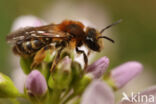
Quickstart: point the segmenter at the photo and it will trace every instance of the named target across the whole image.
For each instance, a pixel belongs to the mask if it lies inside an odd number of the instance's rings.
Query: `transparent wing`
[[[30,27],[22,28],[12,33],[6,37],[7,42],[10,43],[14,43],[19,40],[24,40],[30,38],[28,39],[36,37],[47,38],[52,38],[63,39],[68,37],[70,35],[66,33],[61,31],[58,29],[57,30],[57,26],[53,24],[50,24],[52,25],[48,25],[39,27]]]

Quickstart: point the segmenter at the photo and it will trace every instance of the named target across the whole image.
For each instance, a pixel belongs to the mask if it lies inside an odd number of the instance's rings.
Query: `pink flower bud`
[[[122,87],[128,82],[139,74],[143,69],[143,67],[141,63],[135,61],[132,61],[125,63],[113,69],[112,68],[111,75],[111,76],[114,82],[115,82],[115,86],[118,88],[121,88]]]
[[[82,99],[80,104],[114,104],[114,95],[112,90],[107,84],[100,80],[96,80],[92,82],[87,88],[82,96]]]
[[[30,94],[34,96],[40,96],[44,95],[47,91],[47,86],[46,81],[43,75],[37,70],[33,70],[28,76],[26,80],[25,87],[29,95]]]
[[[72,59],[71,59],[67,56],[65,57],[64,57],[62,61],[61,61],[59,65],[60,65],[61,71],[63,69],[65,71],[70,71],[71,67]]]
[[[109,58],[108,58],[105,56],[96,61],[92,64],[87,67],[86,71],[93,74],[95,78],[98,78],[102,76],[106,70],[109,65]]]

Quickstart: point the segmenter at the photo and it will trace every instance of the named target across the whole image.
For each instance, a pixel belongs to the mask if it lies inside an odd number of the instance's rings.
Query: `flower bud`
[[[128,82],[139,74],[143,69],[143,67],[141,63],[135,61],[131,61],[126,63],[125,63],[111,70],[111,71],[110,75],[112,80],[117,88],[121,88],[122,87]]]
[[[71,64],[72,60],[67,56],[63,58],[58,64],[52,75],[49,79],[48,83],[49,87],[55,89],[53,88],[62,89],[68,88],[70,83],[72,79],[71,70]]]
[[[83,92],[91,81],[92,81],[94,76],[92,74],[88,73],[89,74],[86,74],[79,80],[80,81],[76,83],[74,87],[74,92],[75,94],[79,94],[83,93]]]
[[[33,60],[32,58],[28,58],[20,57],[20,65],[22,69],[25,74],[29,74],[31,70],[31,64]]]
[[[74,61],[73,61],[71,66],[72,68],[72,79],[71,86],[70,87],[74,86],[76,83],[77,85],[77,83],[81,78],[83,74],[83,71],[80,64],[78,62]]]
[[[72,60],[67,56],[65,57],[64,58],[60,63],[59,62],[58,69],[60,69],[64,71],[68,71],[69,69],[69,72],[71,68],[71,64]]]
[[[109,65],[109,58],[108,58],[105,56],[96,61],[92,64],[87,67],[86,71],[92,74],[93,74],[94,77],[97,78],[101,77],[104,73]]]
[[[15,97],[19,96],[19,93],[17,89],[14,85],[11,79],[7,76],[1,73],[0,74],[0,98],[4,98]]]
[[[74,52],[69,48],[65,48],[62,53],[60,57],[60,59],[62,59],[67,56],[71,59],[74,60]]]
[[[115,102],[114,95],[112,89],[106,84],[102,81],[100,80],[96,80],[92,82],[86,89],[82,96],[82,99],[80,104],[114,104]]]
[[[27,95],[38,96],[44,96],[46,94],[47,90],[47,86],[46,81],[42,74],[37,70],[33,70],[28,76],[26,80],[25,86],[26,92],[29,94]]]
[[[43,61],[47,63],[48,63],[52,62],[56,54],[56,52],[52,52],[51,50],[47,50],[46,53],[46,55]]]

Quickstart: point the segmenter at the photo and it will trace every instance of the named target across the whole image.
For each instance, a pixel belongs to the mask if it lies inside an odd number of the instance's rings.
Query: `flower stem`
[[[74,93],[71,94],[71,95],[64,100],[62,104],[65,104],[77,95]]]

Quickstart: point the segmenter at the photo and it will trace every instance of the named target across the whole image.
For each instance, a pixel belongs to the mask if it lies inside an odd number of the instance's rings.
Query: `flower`
[[[99,80],[94,80],[87,88],[84,93],[82,97],[81,104],[114,104],[114,95],[112,89],[105,83],[103,82],[105,81]]]
[[[92,74],[93,74],[94,77],[97,78],[101,77],[104,73],[108,67],[109,65],[109,58],[105,56],[96,61],[92,64],[87,67],[86,72],[88,72]]]
[[[72,60],[67,56],[65,57],[64,58],[60,64],[59,63],[58,67],[65,71],[69,71],[71,68],[71,64]]]
[[[40,96],[44,95],[47,91],[48,90],[47,87],[46,81],[43,75],[37,70],[33,70],[28,76],[25,83],[25,87],[29,95],[30,94],[34,96]]]
[[[115,85],[117,88],[121,88],[122,87],[132,79],[136,77],[141,71],[142,73],[143,67],[143,65],[139,62],[134,61],[130,61],[128,62],[127,62],[111,70],[111,75],[110,75],[112,80],[113,80]]]
[[[126,84],[132,79],[138,75],[143,69],[143,65],[141,63],[134,61],[129,61],[111,70],[110,74],[108,75],[106,79],[104,77],[104,81],[108,82],[107,83],[106,85],[102,80],[102,82],[98,81],[100,80],[92,82],[86,89],[83,95],[81,104],[103,104],[104,101],[105,103],[106,104],[114,104],[114,99],[111,95],[113,95],[113,92],[111,92],[108,90],[106,91],[106,89],[114,88],[120,88],[124,86]],[[109,64],[109,59],[105,56],[96,61],[87,68],[86,71],[87,72],[90,74],[91,74],[97,78],[101,77],[103,75],[107,68]],[[111,87],[108,86],[107,84],[111,85],[109,86]],[[100,92],[99,90],[100,88]],[[103,83],[105,84],[102,84]],[[109,95],[110,94],[110,97]],[[113,102],[110,102],[111,101]]]

